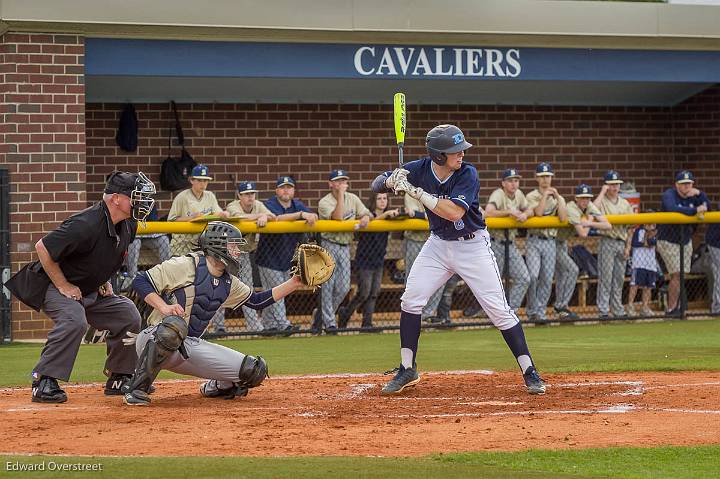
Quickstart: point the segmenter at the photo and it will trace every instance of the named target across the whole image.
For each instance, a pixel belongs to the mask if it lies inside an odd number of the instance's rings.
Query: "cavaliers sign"
[[[354,65],[356,72],[364,76],[379,76],[396,77],[400,76],[419,77],[505,77],[516,78],[522,73],[520,49],[472,48],[379,47],[373,46],[363,46],[356,49],[354,56]]]

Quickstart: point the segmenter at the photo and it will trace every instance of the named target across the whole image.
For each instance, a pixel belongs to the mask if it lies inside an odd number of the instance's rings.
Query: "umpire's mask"
[[[108,194],[118,193],[130,197],[132,216],[137,221],[143,222],[153,208],[155,201],[152,196],[156,193],[155,185],[147,177],[144,173],[140,172],[136,174],[117,171],[114,171],[108,178],[104,192]]]

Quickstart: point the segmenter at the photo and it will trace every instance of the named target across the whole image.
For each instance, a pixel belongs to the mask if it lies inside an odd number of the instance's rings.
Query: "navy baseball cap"
[[[258,191],[256,185],[256,183],[251,181],[243,181],[238,184],[237,189],[238,193],[242,194],[245,193],[257,193]]]
[[[592,189],[589,185],[585,184],[579,184],[575,189],[575,197],[578,198],[592,198],[593,196]]]
[[[675,179],[676,183],[693,183],[696,181],[692,172],[687,170],[682,170],[676,174],[676,178]]]
[[[513,168],[505,169],[502,173],[502,180],[514,178],[521,178],[521,176],[517,170]]]
[[[346,171],[347,170],[338,169],[336,170],[332,170],[330,174],[329,175],[329,179],[330,181],[334,181],[342,179],[349,179],[349,177]]]
[[[622,184],[623,182],[618,172],[614,170],[610,170],[605,174],[604,179],[604,183],[607,184]]]
[[[276,187],[287,185],[295,186],[295,181],[293,177],[291,176],[279,176],[276,182]]]
[[[553,168],[552,167],[549,163],[543,162],[539,164],[538,164],[536,168],[536,176],[554,176]]]
[[[210,176],[208,167],[204,165],[198,165],[193,168],[190,176],[194,179],[212,180],[213,178]]]

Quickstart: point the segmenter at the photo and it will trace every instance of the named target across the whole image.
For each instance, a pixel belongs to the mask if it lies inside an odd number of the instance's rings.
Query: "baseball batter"
[[[532,394],[544,394],[545,386],[533,363],[520,322],[507,302],[491,245],[491,241],[479,205],[479,182],[477,170],[463,161],[466,150],[471,147],[458,127],[451,125],[438,125],[427,134],[426,145],[429,156],[409,163],[393,171],[381,174],[372,182],[371,189],[376,192],[403,192],[418,200],[425,206],[430,224],[431,235],[411,268],[401,300],[400,338],[401,342],[401,363],[394,377],[382,389],[381,395],[394,395],[419,382],[416,359],[421,326],[421,313],[430,296],[455,273],[463,279],[493,323],[500,331],[520,366],[528,392]]]
[[[149,405],[153,382],[161,369],[208,379],[199,389],[203,397],[220,397],[229,399],[246,395],[249,389],[260,385],[267,375],[267,365],[261,357],[253,357],[223,346],[203,340],[201,336],[218,309],[245,306],[258,310],[272,304],[303,286],[301,279],[297,276],[270,290],[255,292],[237,278],[241,249],[245,242],[239,230],[233,225],[223,222],[210,222],[199,238],[200,251],[185,256],[172,258],[136,276],[132,287],[154,310],[148,320],[149,327],[141,332],[134,342],[132,337],[126,343],[135,345],[138,359],[133,376],[123,388],[123,400],[126,405]]]

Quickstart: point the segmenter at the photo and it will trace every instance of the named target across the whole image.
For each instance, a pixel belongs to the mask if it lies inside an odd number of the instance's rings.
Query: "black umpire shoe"
[[[32,382],[32,402],[47,403],[63,403],[67,401],[67,394],[60,388],[56,379],[48,376],[41,376],[39,380]]]
[[[119,374],[113,373],[109,378],[106,383],[104,391],[104,394],[108,396],[116,396],[124,394],[121,390],[123,386],[131,379],[131,375],[127,374]]]
[[[127,391],[123,391],[123,386],[129,384],[132,375],[126,374],[112,373],[106,383],[104,391],[104,394],[108,396],[117,396],[122,395]],[[148,394],[152,394],[155,390],[155,386],[151,385],[149,389]]]

